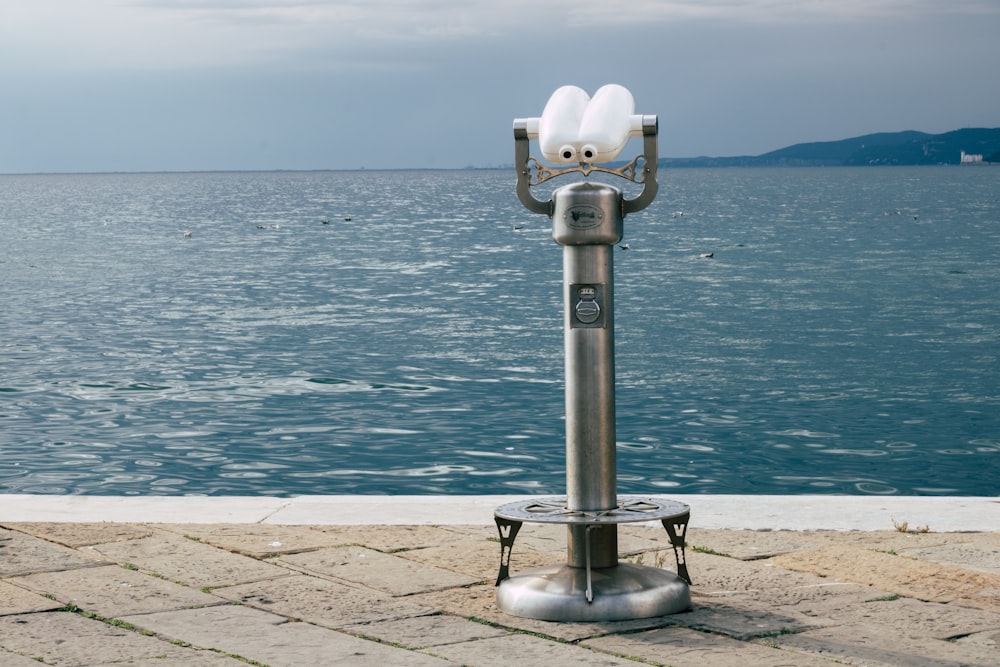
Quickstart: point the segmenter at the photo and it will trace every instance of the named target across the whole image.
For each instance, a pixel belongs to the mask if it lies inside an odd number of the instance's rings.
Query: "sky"
[[[551,92],[572,83],[592,93],[604,83],[619,83],[633,92],[637,113],[658,115],[661,157],[756,155],[800,142],[836,140],[875,132],[909,130],[939,133],[965,127],[1000,127],[1000,0],[445,0],[0,0],[0,173],[308,169],[451,168],[505,166],[513,164],[512,119],[540,115]]]

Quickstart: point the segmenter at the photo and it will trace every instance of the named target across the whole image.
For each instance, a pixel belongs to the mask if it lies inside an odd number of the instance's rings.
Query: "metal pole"
[[[566,442],[566,470],[567,510],[606,511],[617,507],[613,283],[613,244],[621,239],[621,194],[615,187],[578,184],[554,192],[553,237],[563,246]],[[617,565],[617,530],[613,528],[587,531],[586,526],[568,525],[567,530],[567,565],[574,567],[590,567],[607,568]]]
[[[614,330],[613,313],[613,258],[610,245],[582,245],[563,247],[565,312],[565,375],[567,508],[573,510],[607,510],[616,507],[615,406]],[[603,327],[582,327],[578,310],[583,310],[583,318],[597,317]]]

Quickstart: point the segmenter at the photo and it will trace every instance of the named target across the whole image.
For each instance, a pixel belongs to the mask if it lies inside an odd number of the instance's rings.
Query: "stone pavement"
[[[898,524],[883,531],[773,531],[699,528],[694,519],[687,538],[693,602],[689,612],[651,619],[621,622],[564,624],[514,618],[496,610],[494,582],[499,562],[499,539],[493,525],[287,525],[260,523],[9,522],[0,515],[0,665],[14,667],[38,665],[219,666],[231,665],[302,666],[564,665],[708,667],[861,665],[921,667],[1000,666],[1000,532],[933,532],[924,526]],[[518,536],[511,562],[511,571],[565,560],[565,527],[526,524]],[[662,528],[625,524],[619,528],[622,560],[675,568],[674,558]]]

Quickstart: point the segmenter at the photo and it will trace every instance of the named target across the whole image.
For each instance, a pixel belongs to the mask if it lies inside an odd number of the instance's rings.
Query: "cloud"
[[[811,24],[821,22],[855,22],[873,19],[904,18],[917,14],[936,13],[999,15],[1000,5],[992,0],[954,0],[945,4],[934,0],[653,0],[631,0],[624,2],[583,0],[579,1],[567,0],[560,3],[570,15],[570,23],[577,26],[646,25],[653,23],[677,23],[687,21],[720,21],[739,24]]]
[[[282,66],[288,64],[334,67],[370,65],[385,61],[388,53],[406,54],[396,61],[412,64],[424,54],[459,47],[476,48],[480,42],[514,42],[541,54],[570,47],[600,49],[602,33],[711,21],[729,24],[776,24],[857,21],[872,17],[907,16],[928,11],[1000,13],[1000,4],[990,0],[957,0],[947,3],[918,0],[550,0],[542,3],[537,0],[350,0],[88,0],[37,0],[5,4],[0,11],[0,54],[7,67],[133,69],[219,68],[249,64]],[[583,44],[573,39],[582,33],[591,40]]]
[[[941,132],[962,125],[995,125],[996,87],[984,84],[1000,64],[991,33],[1000,5],[996,0],[613,0],[119,0],[0,2],[0,80],[10,102],[0,109],[0,126],[19,129],[0,139],[0,171],[84,169],[454,166],[503,163],[511,159],[510,119],[540,113],[552,90],[570,82],[591,91],[612,81],[631,89],[641,112],[659,114],[664,155],[758,153],[796,142],[907,128]]]

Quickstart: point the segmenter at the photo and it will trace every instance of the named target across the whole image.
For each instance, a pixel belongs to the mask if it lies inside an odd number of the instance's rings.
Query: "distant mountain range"
[[[791,146],[756,156],[673,158],[660,158],[659,167],[801,166],[933,165],[962,163],[962,153],[973,156],[982,156],[983,163],[1000,163],[1000,128],[967,128],[936,135],[915,131],[871,134],[837,141],[804,143]]]

